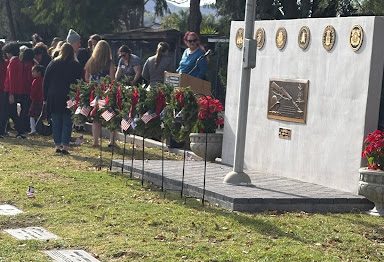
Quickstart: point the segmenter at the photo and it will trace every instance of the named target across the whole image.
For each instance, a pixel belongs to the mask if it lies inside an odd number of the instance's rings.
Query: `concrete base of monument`
[[[249,185],[251,184],[251,180],[249,176],[249,175],[244,172],[240,172],[232,171],[226,175],[224,179],[224,183],[235,185]]]
[[[373,204],[364,197],[350,193],[344,192],[319,185],[275,175],[261,173],[248,170],[246,172],[253,184],[246,186],[238,186],[231,184],[223,183],[225,175],[232,171],[232,167],[217,163],[208,162],[206,167],[205,192],[204,189],[204,161],[199,161],[189,160],[185,162],[184,174],[183,197],[193,197],[202,200],[204,192],[204,197],[209,203],[229,210],[247,212],[280,211],[329,212],[356,212],[367,211],[373,208]],[[144,180],[154,185],[158,186],[160,191],[163,184],[163,191],[181,191],[182,185],[183,161],[165,160],[163,164],[161,160],[146,160],[144,163]],[[131,160],[126,158],[124,164],[119,160],[113,160],[113,171],[129,177],[131,166]],[[133,167],[133,173],[135,178],[141,178],[143,169],[142,164],[142,160],[134,160]]]

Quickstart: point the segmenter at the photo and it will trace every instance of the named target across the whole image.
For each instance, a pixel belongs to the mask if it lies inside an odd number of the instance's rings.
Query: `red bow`
[[[134,112],[135,107],[139,100],[139,94],[137,89],[135,88],[132,94],[131,102],[131,106],[129,114],[129,117],[132,117]]]
[[[116,102],[119,109],[120,111],[122,108],[122,95],[121,86],[118,86],[116,96]]]
[[[166,101],[164,93],[160,90],[159,91],[157,94],[156,101],[156,114],[159,115],[166,105]]]

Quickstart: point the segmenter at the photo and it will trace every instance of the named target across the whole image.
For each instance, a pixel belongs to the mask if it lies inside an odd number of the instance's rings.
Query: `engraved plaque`
[[[301,123],[305,123],[306,121],[307,102],[309,81],[307,80],[298,80],[276,79],[270,79],[269,84],[268,109],[267,117],[270,119],[274,119],[292,122]]]
[[[291,140],[291,129],[281,128],[279,128],[279,138],[287,140]]]
[[[351,28],[350,36],[349,41],[350,39],[350,44],[352,48],[355,52],[359,50],[363,42],[364,36],[364,32],[361,26],[359,25],[354,25],[352,29]]]
[[[336,32],[334,27],[330,25],[328,25],[324,30],[322,38],[323,47],[328,51],[331,51],[334,46],[336,38]]]
[[[241,49],[243,48],[244,36],[244,30],[243,28],[239,28],[237,31],[235,39],[235,43],[238,48]]]
[[[309,27],[305,26],[302,26],[300,30],[298,36],[298,43],[300,48],[304,50],[307,49],[308,46],[310,41],[310,31]]]
[[[255,35],[257,46],[258,49],[262,49],[264,47],[265,39],[265,32],[264,28],[258,28]]]
[[[19,240],[43,240],[58,239],[58,236],[57,236],[43,228],[39,227],[29,227],[25,228],[9,229],[3,230],[8,233],[14,237]]]
[[[56,262],[100,262],[99,260],[95,258],[84,250],[51,250],[47,251],[42,251],[46,254]]]
[[[16,207],[11,205],[6,204],[4,205],[0,205],[0,215],[11,216],[12,216],[22,213],[22,211],[17,208]]]
[[[275,40],[277,48],[281,50],[285,47],[287,39],[287,32],[285,28],[283,27],[279,27],[276,33]]]

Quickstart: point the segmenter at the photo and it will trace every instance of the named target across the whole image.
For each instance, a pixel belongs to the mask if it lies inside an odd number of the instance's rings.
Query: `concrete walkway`
[[[249,172],[252,182],[252,186],[236,186],[223,183],[223,177],[233,168],[217,163],[207,163],[205,199],[212,203],[215,203],[224,208],[236,211],[257,212],[270,210],[285,211],[328,212],[340,212],[363,211],[371,209],[374,205],[363,197],[314,184],[304,182],[284,177],[263,174],[256,172]],[[184,195],[202,198],[203,191],[204,165],[204,161],[186,161],[184,180]],[[181,186],[183,163],[182,161],[172,161],[168,160],[164,162],[164,188],[176,190],[181,190]],[[144,180],[149,181],[160,187],[162,180],[161,171],[161,160],[146,160],[144,165],[145,169]],[[134,170],[135,176],[141,177],[142,169],[142,160],[134,160]],[[124,165],[124,171],[126,175],[129,175],[131,161],[127,159]],[[113,167],[122,167],[122,160],[113,160]]]

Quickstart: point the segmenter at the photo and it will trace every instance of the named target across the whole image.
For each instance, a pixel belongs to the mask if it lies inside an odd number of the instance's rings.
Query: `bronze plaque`
[[[306,121],[307,102],[308,94],[309,80],[297,80],[275,79],[270,79],[269,84],[268,109],[267,117],[270,119],[274,119],[292,122],[301,123],[305,123]]]
[[[265,32],[264,28],[258,28],[255,35],[257,45],[257,49],[262,49],[264,47],[265,39]]]
[[[285,28],[283,27],[279,27],[276,33],[275,40],[277,48],[281,50],[285,47],[287,40],[287,32]]]
[[[287,140],[291,140],[291,129],[283,128],[279,128],[279,138]]]
[[[323,46],[327,51],[331,51],[334,46],[336,39],[336,32],[334,27],[330,25],[328,25],[324,30],[322,40]]]
[[[352,29],[351,28],[350,36],[349,41],[350,39],[350,44],[352,48],[355,52],[359,50],[363,42],[364,36],[364,32],[363,28],[359,25],[354,25]]]
[[[236,46],[240,49],[244,48],[243,47],[244,39],[244,30],[243,28],[239,28],[236,33],[235,42]]]
[[[302,26],[300,30],[298,36],[298,43],[300,48],[304,50],[306,50],[310,42],[310,31],[309,27],[305,26]]]

